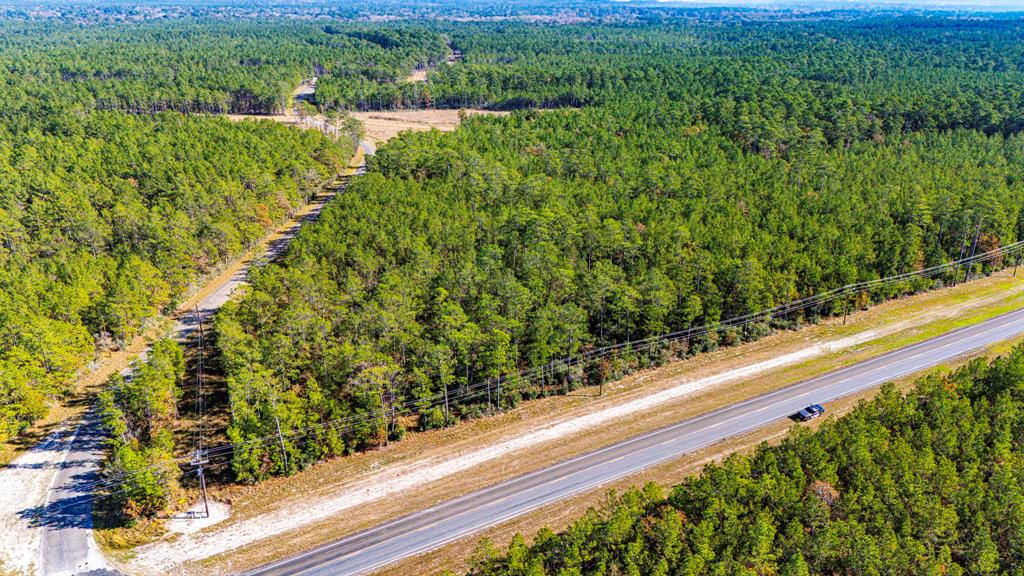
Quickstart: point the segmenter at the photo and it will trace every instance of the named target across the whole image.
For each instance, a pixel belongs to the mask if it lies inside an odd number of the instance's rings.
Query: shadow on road
[[[95,482],[100,479],[97,471],[89,466],[91,461],[86,458],[87,454],[100,452],[105,437],[95,423],[81,425],[74,443],[72,455],[77,457],[54,467],[60,468],[54,488],[51,492],[51,499],[46,505],[27,508],[19,512],[19,516],[29,521],[32,526],[54,528],[90,528],[92,524],[92,499]]]

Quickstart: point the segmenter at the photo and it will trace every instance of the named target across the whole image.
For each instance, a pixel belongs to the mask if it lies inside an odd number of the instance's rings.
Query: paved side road
[[[662,462],[676,458],[732,436],[742,434],[789,416],[811,403],[824,403],[936,365],[997,342],[1024,333],[1024,313],[1022,309],[968,328],[963,329],[758,397],[574,458],[339,540],[333,543],[250,572],[248,576],[304,575],[340,576],[369,573],[401,559],[431,550],[540,507],[595,488]]]
[[[38,571],[45,576],[91,575],[118,574],[109,569],[92,536],[92,496],[91,483],[99,479],[98,470],[103,457],[102,432],[94,412],[90,411],[74,432],[63,432],[59,440],[59,450],[54,452],[56,460],[49,464],[57,469],[43,506],[23,510],[18,514],[40,531]],[[187,340],[197,327],[199,318],[207,323],[214,313],[229,300],[233,292],[244,283],[251,266],[280,257],[303,225],[316,218],[324,205],[315,205],[300,221],[295,223],[268,244],[262,255],[241,268],[198,303],[199,317],[188,313],[182,316],[174,328],[174,337],[180,341]],[[364,152],[374,150],[369,143],[359,143]],[[352,173],[362,173],[364,169],[362,163]],[[138,357],[145,360],[145,351]]]
[[[99,479],[98,466],[103,454],[103,435],[94,413],[90,412],[69,440],[65,456],[47,496],[47,503],[42,512],[32,519],[42,527],[41,546],[40,570],[45,575],[65,575],[86,574],[95,575],[118,574],[109,570],[91,534],[92,521],[91,484]]]

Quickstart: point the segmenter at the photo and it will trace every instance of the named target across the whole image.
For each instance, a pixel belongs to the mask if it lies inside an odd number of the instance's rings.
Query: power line
[[[792,301],[784,305],[710,324],[630,342],[626,342],[590,350],[533,367],[510,375],[483,380],[450,393],[445,386],[444,392],[402,403],[370,410],[366,412],[291,430],[286,434],[276,433],[235,443],[224,443],[174,461],[180,465],[189,464],[199,469],[200,483],[204,484],[200,466],[212,461],[229,458],[236,450],[275,442],[294,441],[321,432],[350,429],[356,425],[376,422],[389,410],[412,410],[436,407],[436,403],[472,397],[499,383],[528,384],[537,378],[544,380],[549,374],[553,376],[559,369],[569,370],[574,363],[580,365],[609,357],[624,351],[635,352],[649,350],[655,346],[706,335],[724,328],[733,328],[773,319],[777,314],[798,312],[842,298],[895,285],[909,280],[930,278],[963,266],[996,260],[1011,253],[1019,255],[1024,248],[1024,240],[991,251],[917,271],[906,272],[888,277],[856,283]],[[133,472],[85,485],[84,488],[114,488],[145,472],[158,470],[157,464]]]
[[[856,293],[890,286],[915,278],[927,278],[947,271],[956,266],[995,259],[1007,253],[1024,249],[1024,240],[993,251],[923,270],[904,273],[885,278],[849,285],[817,295],[796,300],[782,306],[734,318],[715,324],[705,325],[641,340],[617,344],[588,351],[578,355],[580,363],[604,359],[625,350],[636,352],[649,349],[655,346],[698,337],[726,328],[733,328],[770,319],[782,312],[789,314],[802,311]],[[209,456],[232,452],[237,449],[274,442],[283,443],[284,439],[293,440],[306,437],[321,431],[349,428],[357,424],[371,424],[383,417],[385,411],[399,409],[403,411],[424,407],[434,408],[436,403],[444,401],[446,390],[432,396],[411,400],[402,404],[386,407],[382,404],[379,410],[373,409],[361,414],[357,414],[292,430],[287,433],[276,433],[231,444],[223,444],[209,449]],[[544,379],[547,374],[554,374],[559,367],[567,367],[572,359],[560,359],[519,372],[513,375],[486,379],[469,386],[462,387],[454,395],[448,394],[448,400],[470,397],[487,391],[500,382],[530,383],[537,378]]]
[[[554,374],[557,368],[567,366],[577,357],[576,363],[590,362],[606,358],[627,349],[634,351],[646,350],[657,344],[664,344],[700,337],[725,328],[733,328],[771,319],[777,314],[799,312],[859,292],[875,290],[900,283],[910,279],[931,277],[961,266],[995,259],[1007,253],[1019,251],[1024,247],[1024,240],[1002,248],[960,260],[918,271],[904,273],[885,278],[852,284],[816,295],[792,301],[782,306],[729,319],[718,323],[700,326],[635,341],[616,344],[589,350],[569,358],[559,359],[521,371],[513,375],[485,379],[472,385],[461,387],[455,395],[448,394],[449,400],[470,397],[477,393],[482,393],[499,382],[518,381],[529,382],[537,377],[543,378],[549,373]],[[380,419],[381,415],[372,410],[363,414],[353,415],[292,430],[285,434],[276,433],[235,443],[222,444],[208,449],[206,453],[208,457],[251,445],[304,437],[321,430],[333,429]],[[426,404],[432,408],[434,402],[443,401],[445,393],[438,393],[432,396],[412,400],[392,408],[411,409]],[[181,458],[182,463],[190,458]]]
[[[196,469],[202,502],[204,507],[204,517],[209,518],[209,509],[203,465],[209,462],[203,446],[205,432],[204,407],[203,368],[205,352],[204,334],[202,317],[197,306],[195,312],[198,325],[197,387],[196,396],[196,420],[193,450],[193,454],[189,464]]]

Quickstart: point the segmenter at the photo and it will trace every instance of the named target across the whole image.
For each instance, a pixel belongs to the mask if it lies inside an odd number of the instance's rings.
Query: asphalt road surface
[[[73,433],[61,438],[66,445],[62,460],[54,463],[58,471],[50,488],[44,506],[23,511],[33,524],[42,529],[40,544],[40,573],[45,576],[116,574],[108,569],[92,536],[92,502],[91,483],[98,479],[98,470],[104,454],[100,427],[94,413],[90,412]],[[241,268],[197,304],[198,314],[185,314],[179,318],[174,330],[174,337],[180,341],[188,340],[196,329],[200,318],[207,326],[214,313],[229,300],[233,292],[245,282],[250,268],[280,257],[303,225],[317,218],[323,206],[317,205],[300,221],[295,223],[268,244],[264,252]],[[364,152],[372,152],[373,146],[367,143],[359,143]],[[365,172],[361,164],[354,172],[358,174]],[[143,351],[137,359],[144,360],[147,354]]]
[[[91,536],[92,516],[92,482],[98,480],[98,464],[103,454],[103,437],[95,414],[90,412],[84,421],[66,441],[66,451],[47,496],[47,502],[34,521],[42,528],[40,548],[48,553],[41,554],[40,563],[41,574],[48,575],[99,574],[114,574],[109,571]]]
[[[559,500],[590,490],[659,463],[676,458],[732,436],[742,434],[793,415],[797,410],[813,403],[823,403],[873,387],[911,373],[917,372],[1024,332],[1024,313],[1023,309],[840,370],[591,452],[347,537],[333,543],[250,572],[248,576],[305,575],[326,575],[339,576],[370,573],[396,561],[430,550]]]

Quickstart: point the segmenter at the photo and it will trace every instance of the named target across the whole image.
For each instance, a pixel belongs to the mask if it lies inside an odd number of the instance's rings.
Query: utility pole
[[[846,325],[849,312],[850,302],[850,298],[848,294],[845,299],[845,305],[843,325]]]
[[[206,489],[205,476],[203,470],[203,465],[209,462],[206,452],[203,450],[196,450],[193,454],[191,464],[196,467],[199,481],[199,486],[204,508],[204,518],[209,518],[209,509]]]
[[[203,426],[203,412],[204,408],[203,387],[204,331],[203,333],[202,316],[197,306],[195,312],[199,333],[199,349],[197,361],[195,409],[196,413],[196,421],[194,439],[194,450],[191,463],[196,469],[199,482],[199,487],[204,509],[204,518],[210,517],[203,465],[208,463],[208,457],[206,452],[203,448],[204,433]]]
[[[971,262],[969,262],[966,268],[964,282],[967,282],[969,278],[969,274],[974,264],[973,260],[975,256],[978,242],[980,235],[981,221],[980,223],[980,219],[977,225],[976,232],[972,246],[970,258]]]
[[[386,410],[384,400],[383,384],[378,385],[378,392],[380,404],[380,417],[381,425],[384,431],[384,446],[388,446],[389,432],[387,428]]]
[[[444,408],[445,426],[448,426],[450,421],[449,410],[449,402],[447,384],[446,382],[442,381],[443,390],[444,398]]]
[[[203,384],[204,340],[204,334],[202,320],[202,316],[197,306],[195,310],[199,333],[199,352],[197,362],[197,388],[195,405],[196,417],[197,420],[196,425],[195,444],[194,448],[197,452],[202,450],[204,431],[203,427],[204,397]]]
[[[275,420],[276,430],[278,437],[283,459],[285,475],[289,475],[289,466],[286,448],[283,438],[279,418],[276,412],[276,396],[271,394],[271,402]]]
[[[964,237],[961,243],[961,249],[957,261],[957,265],[954,274],[953,282],[953,286],[957,286],[959,275],[959,271],[963,260],[966,247],[966,242],[968,237],[969,231],[969,224],[965,229]]]

